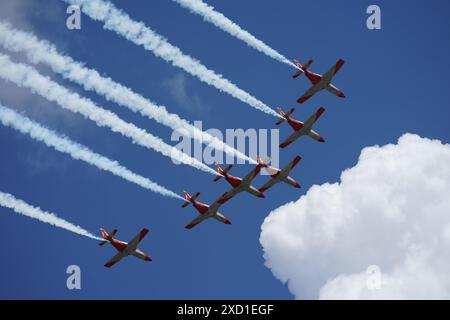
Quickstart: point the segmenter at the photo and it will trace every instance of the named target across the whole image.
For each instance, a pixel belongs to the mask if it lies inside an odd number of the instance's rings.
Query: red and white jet
[[[231,224],[231,222],[223,215],[217,209],[222,205],[217,199],[213,204],[209,205],[196,201],[200,194],[198,191],[192,198],[186,191],[183,192],[187,201],[182,205],[182,209],[186,207],[191,203],[196,209],[200,214],[193,220],[189,224],[184,227],[188,229],[191,229],[203,221],[208,218],[213,218],[225,224]]]
[[[224,203],[239,193],[244,192],[244,191],[261,198],[264,198],[264,194],[251,184],[254,179],[259,173],[262,167],[266,167],[270,161],[270,158],[266,163],[262,162],[258,155],[258,163],[254,169],[248,174],[243,179],[229,174],[229,172],[233,165],[229,165],[226,169],[222,169],[218,164],[214,163],[215,166],[220,175],[217,175],[212,181],[218,181],[223,176],[227,181],[233,188],[229,191],[223,194],[221,198],[217,201],[222,204]]]
[[[117,249],[118,253],[103,266],[110,268],[111,267],[122,259],[127,256],[132,255],[136,257],[145,261],[151,261],[151,257],[146,254],[137,248],[137,246],[140,242],[145,237],[148,232],[148,229],[144,228],[128,243],[115,239],[113,238],[117,232],[116,228],[109,235],[102,227],[101,230],[102,235],[105,240],[102,241],[98,244],[101,246],[108,242]]]
[[[301,156],[296,156],[293,161],[290,162],[286,167],[281,170],[280,169],[268,166],[265,170],[271,175],[271,179],[262,186],[262,187],[258,189],[262,192],[264,192],[276,184],[282,182],[286,183],[296,188],[301,188],[300,184],[296,180],[289,176],[290,171],[294,168],[301,159]]]
[[[293,78],[298,78],[303,72],[313,85],[305,92],[303,96],[296,101],[301,104],[307,100],[319,91],[325,89],[338,97],[345,98],[345,94],[339,89],[330,82],[336,73],[337,73],[344,63],[344,60],[340,59],[328,72],[323,75],[323,76],[308,70],[309,66],[312,64],[312,60],[310,60],[303,66],[298,60],[294,60],[295,65],[298,67],[298,71],[293,75]]]
[[[281,148],[284,148],[291,143],[303,135],[307,135],[312,138],[320,142],[325,142],[324,138],[312,129],[313,124],[316,122],[325,110],[322,106],[304,123],[290,117],[290,116],[295,110],[293,107],[287,114],[280,108],[278,108],[278,111],[283,118],[279,120],[276,124],[277,125],[281,124],[286,119],[294,131],[294,133],[290,136],[283,142],[280,145]]]

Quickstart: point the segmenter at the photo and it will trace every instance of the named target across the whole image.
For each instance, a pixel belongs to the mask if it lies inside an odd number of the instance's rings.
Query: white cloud
[[[450,179],[450,145],[406,133],[399,139],[398,144],[368,147],[362,150],[358,163],[341,174],[341,183],[315,185],[302,197],[271,212],[262,225],[260,241],[264,249],[265,263],[277,278],[286,283],[296,298],[410,299],[417,298],[450,298]],[[372,264],[380,267],[380,288],[375,290],[368,283],[373,275],[365,271]]]

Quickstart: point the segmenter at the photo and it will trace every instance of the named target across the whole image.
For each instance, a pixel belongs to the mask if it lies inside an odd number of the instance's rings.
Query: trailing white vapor
[[[54,214],[49,212],[43,211],[38,207],[34,207],[23,201],[15,198],[13,195],[6,193],[0,192],[0,205],[4,207],[9,208],[18,213],[40,221],[72,232],[95,240],[103,240],[102,238],[98,237],[78,226],[58,217]]]
[[[184,53],[177,47],[168,42],[165,38],[158,34],[141,22],[137,22],[133,20],[124,12],[116,7],[109,1],[97,0],[62,0],[67,3],[80,6],[82,11],[93,19],[104,22],[104,28],[115,32],[123,36],[130,41],[145,48],[157,56],[177,67],[182,69],[206,83],[226,93],[259,110],[276,117],[280,117],[275,111],[265,104],[245,91],[239,88],[221,75],[206,67],[199,61]]]
[[[98,168],[107,171],[128,181],[159,194],[183,200],[185,200],[175,193],[142,176],[134,173],[128,169],[122,166],[117,162],[92,151],[88,148],[61,135],[10,109],[0,104],[0,122],[4,125],[19,131],[24,134],[28,134],[32,138],[45,144],[60,152],[68,154],[75,160],[81,160]]]
[[[65,78],[75,82],[83,86],[85,90],[93,90],[107,99],[112,101],[142,115],[154,120],[175,130],[183,129],[193,138],[216,149],[224,152],[232,156],[236,156],[251,163],[256,163],[254,160],[223,142],[219,139],[197,128],[177,115],[168,112],[164,106],[159,106],[128,88],[114,81],[110,78],[103,77],[95,70],[87,68],[81,63],[74,61],[71,57],[60,54],[54,46],[48,42],[40,40],[32,34],[14,29],[7,24],[0,22],[0,43],[7,49],[16,52],[25,52],[29,61],[33,63],[44,63],[50,66],[53,71],[59,73]]]
[[[214,7],[207,4],[200,0],[172,0],[181,6],[189,10],[193,13],[200,15],[207,22],[211,23],[231,35],[243,41],[248,45],[253,48],[278,61],[297,68],[295,64],[278,52],[270,47],[262,41],[258,39],[225,16],[221,13],[215,10]]]
[[[136,143],[140,145],[156,151],[166,156],[196,168],[215,175],[216,172],[201,162],[191,157],[172,146],[168,145],[158,137],[154,136],[133,124],[126,122],[120,118],[114,113],[99,107],[90,100],[86,98],[81,97],[76,93],[69,90],[53,81],[49,78],[42,75],[35,69],[26,65],[12,62],[7,55],[0,54],[0,77],[19,86],[27,87],[50,101],[54,101],[63,108],[82,115],[86,118],[92,120],[100,127],[109,127],[112,131],[117,132],[131,139]]]

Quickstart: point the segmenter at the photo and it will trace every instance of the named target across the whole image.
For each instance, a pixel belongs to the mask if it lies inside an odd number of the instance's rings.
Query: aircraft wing
[[[277,182],[279,182],[274,179],[272,178],[268,181],[261,187],[258,189],[262,192],[264,192],[276,184]]]
[[[259,165],[252,170],[244,177],[242,181],[243,183],[250,182],[257,176],[260,170],[260,169]]]
[[[302,135],[305,133],[302,133],[303,130],[299,131],[295,131],[284,141],[280,144],[280,148],[284,148],[290,144]]]
[[[293,161],[290,162],[286,167],[282,169],[282,174],[285,175],[289,174],[289,173],[297,164],[301,159],[301,157],[300,156],[296,156]]]
[[[137,248],[137,246],[142,239],[146,236],[149,230],[145,228],[144,228],[128,243],[127,248],[131,249],[129,250],[131,251],[135,251]]]
[[[311,128],[313,125],[319,118],[325,110],[323,107],[320,107],[314,114],[310,116],[306,122],[304,124],[304,128],[306,128],[311,129]]]
[[[222,204],[223,204],[242,191],[244,191],[243,190],[236,188],[234,188],[229,191],[223,194],[215,203],[210,206],[210,209],[215,209],[215,206],[213,206],[217,203],[221,205]]]
[[[200,223],[207,218],[208,218],[208,215],[204,214],[200,214],[187,225],[186,224],[185,228],[190,229],[191,229],[196,226],[196,225]]]
[[[340,59],[336,62],[337,63],[334,65],[323,75],[322,80],[323,82],[324,80],[326,84],[330,83],[335,74],[336,74],[343,65],[344,64],[344,60]]]
[[[119,252],[108,261],[104,266],[109,268],[111,267],[118,262],[123,258],[127,256],[128,254],[122,251],[120,252]]]
[[[260,191],[253,186],[251,184],[251,187],[250,185],[246,191],[253,195],[257,197],[262,197],[262,195]]]
[[[320,81],[319,83],[312,86],[296,101],[301,104],[303,103],[315,94],[322,89],[322,88],[320,84],[322,83]]]
[[[231,222],[222,214],[218,212],[212,217],[219,221],[225,224],[231,224]]]

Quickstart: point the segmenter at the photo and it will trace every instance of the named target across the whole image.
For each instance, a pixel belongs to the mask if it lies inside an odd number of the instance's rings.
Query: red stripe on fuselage
[[[193,203],[193,204],[195,208],[196,208],[199,213],[203,214],[207,212],[209,208],[209,206],[200,202],[197,202]]]
[[[127,247],[127,243],[117,240],[113,239],[112,239],[110,241],[111,245],[119,251],[121,252],[122,251]]]
[[[322,76],[316,73],[306,70],[305,74],[309,80],[310,80],[312,84],[316,85],[318,83],[322,80]]]
[[[296,131],[298,131],[302,129],[304,125],[303,123],[297,120],[290,118],[287,119],[287,120],[290,126]]]
[[[226,180],[234,187],[238,187],[241,183],[242,181],[243,180],[237,177],[235,177],[231,175],[227,175],[226,178]]]

